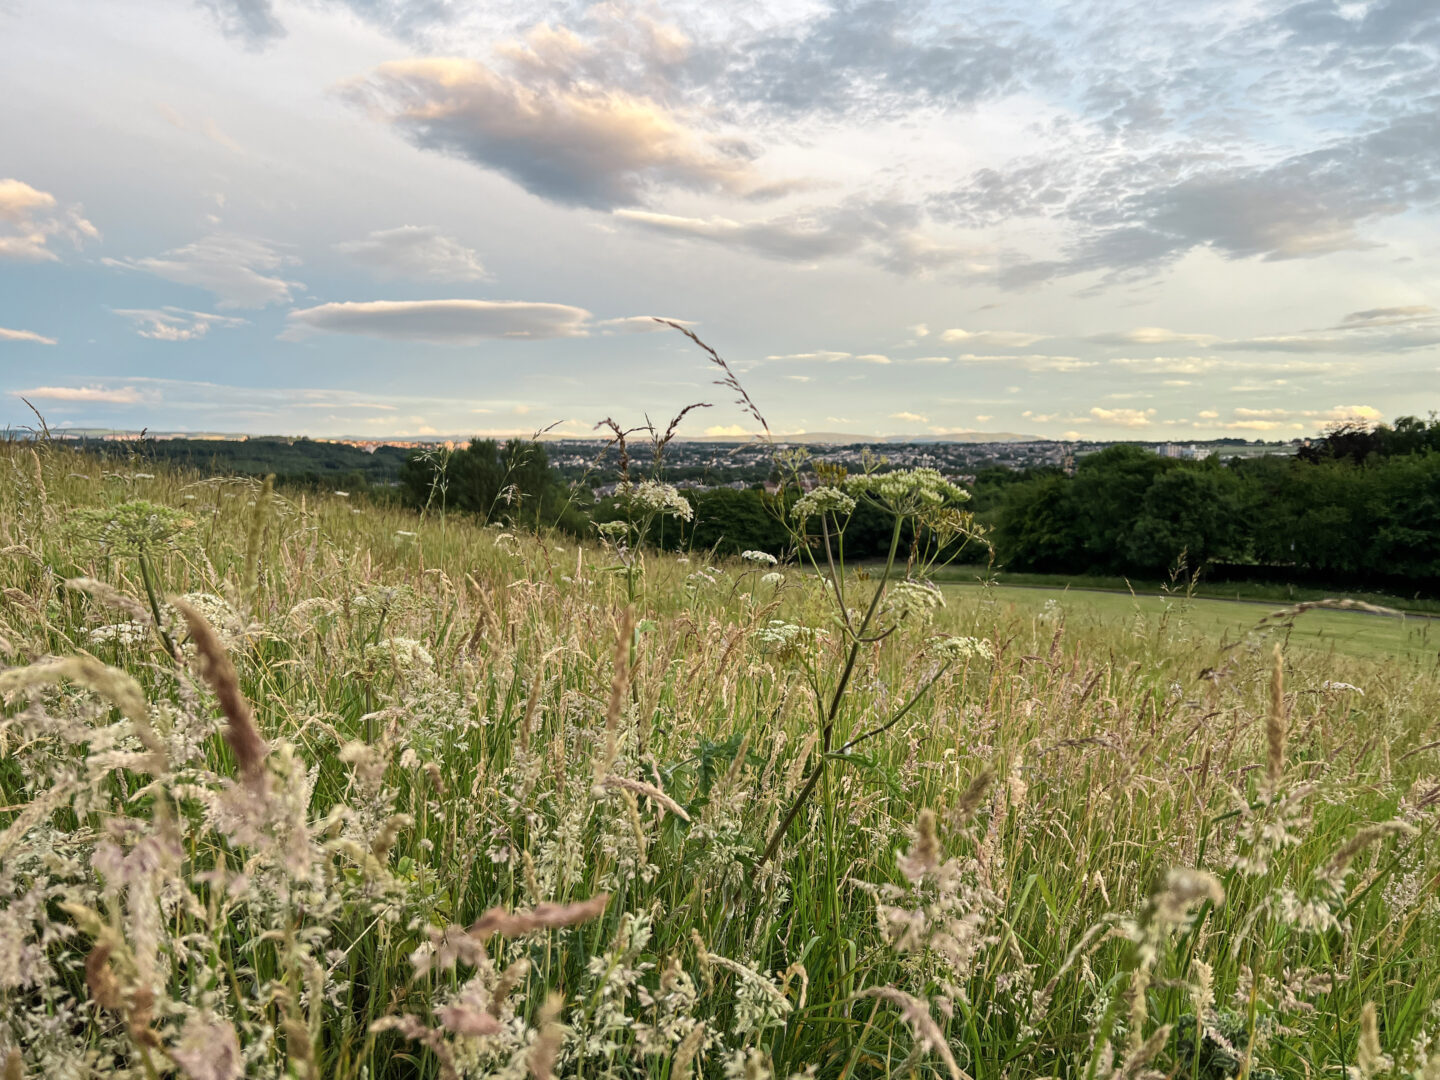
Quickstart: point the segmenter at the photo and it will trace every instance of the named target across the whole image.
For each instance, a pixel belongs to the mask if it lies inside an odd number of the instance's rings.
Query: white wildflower
[[[993,660],[993,648],[988,640],[970,636],[953,636],[936,640],[932,645],[932,650],[940,657],[949,663],[964,663],[973,659]]]
[[[776,557],[766,552],[758,550],[750,549],[742,552],[740,557],[745,560],[771,566],[777,565],[778,561]]]
[[[791,509],[791,517],[802,522],[811,517],[829,512],[839,515],[847,515],[855,509],[856,503],[855,499],[838,488],[828,486],[816,488],[798,499]]]
[[[915,513],[928,507],[938,507],[950,503],[967,501],[970,494],[949,481],[936,470],[928,467],[884,473],[868,473],[847,477],[846,487],[849,492],[856,495],[865,494],[888,506],[893,511],[899,513]]]
[[[1321,687],[1322,691],[1331,692],[1352,692],[1364,696],[1365,692],[1362,688],[1346,682],[1326,680],[1322,683]]]
[[[932,583],[915,580],[903,580],[890,587],[885,597],[884,610],[897,619],[912,619],[928,623],[936,607],[943,607],[945,602],[939,588]]]
[[[673,485],[653,480],[645,480],[638,484],[622,485],[617,493],[628,496],[633,503],[652,513],[676,517],[689,522],[693,517],[693,507]]]
[[[131,620],[124,622],[97,627],[88,632],[88,640],[93,644],[106,644],[137,645],[143,643],[149,635],[149,626],[138,621]]]
[[[367,646],[364,651],[364,656],[367,661],[384,667],[393,667],[405,674],[433,668],[434,661],[432,656],[421,643],[413,639],[401,637],[392,637]]]

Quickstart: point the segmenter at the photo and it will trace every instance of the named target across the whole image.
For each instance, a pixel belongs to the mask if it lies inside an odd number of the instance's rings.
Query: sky
[[[743,434],[757,429],[697,346],[653,317],[683,322],[724,356],[773,430],[888,435],[988,431],[1089,439],[1301,438],[1344,420],[1368,421],[1440,409],[1440,9],[1436,0],[963,0],[730,0],[726,3],[509,0],[0,0],[0,425],[33,424],[27,399],[51,426],[374,437],[592,431],[600,420],[661,423],[694,401],[683,434]]]

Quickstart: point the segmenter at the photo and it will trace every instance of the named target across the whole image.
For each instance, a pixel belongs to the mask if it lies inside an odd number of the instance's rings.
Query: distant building
[[[1155,446],[1154,451],[1161,456],[1173,459],[1198,460],[1212,456],[1215,452],[1212,448],[1199,446],[1193,443],[1186,445],[1170,443]]]

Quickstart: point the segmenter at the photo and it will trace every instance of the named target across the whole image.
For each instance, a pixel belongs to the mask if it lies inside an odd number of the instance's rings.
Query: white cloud
[[[1199,375],[1218,372],[1287,372],[1320,373],[1339,370],[1343,366],[1343,362],[1294,359],[1248,360],[1217,356],[1191,356],[1121,357],[1109,359],[1108,364],[1139,374]]]
[[[696,325],[693,321],[663,316],[658,317],[645,315],[600,320],[595,325],[604,333],[648,333],[661,331],[670,332],[671,328],[656,320],[661,318],[668,322],[676,323],[683,326],[692,326]]]
[[[490,278],[476,252],[456,239],[445,235],[435,226],[404,225],[396,228],[372,231],[365,239],[335,244],[336,250],[369,269],[379,277],[439,281],[480,281]]]
[[[1040,354],[961,354],[955,358],[960,363],[991,365],[1032,371],[1065,372],[1075,372],[1097,367],[1097,362],[1072,356]]]
[[[766,356],[767,361],[797,361],[830,363],[844,361],[853,361],[884,365],[891,364],[890,358],[881,354],[866,354],[856,355],[848,352],[828,350],[820,350],[812,352],[785,354],[774,354]]]
[[[944,330],[940,339],[946,343],[965,342],[974,346],[1006,348],[1024,348],[1046,339],[1049,335],[1015,331],[968,331],[957,328]]]
[[[0,341],[26,342],[50,346],[57,345],[56,339],[46,337],[34,332],[26,330],[8,329],[0,326]]]
[[[1102,344],[1125,345],[1146,345],[1191,344],[1203,347],[1208,346],[1221,339],[1217,335],[1179,332],[1159,327],[1139,327],[1128,331],[1109,332],[1090,336],[1086,340]]]
[[[161,341],[180,342],[196,340],[204,337],[212,327],[233,327],[245,324],[246,320],[239,318],[199,312],[173,307],[160,309],[113,309],[115,314],[131,320],[137,327],[136,331],[139,336]]]
[[[124,404],[135,404],[145,399],[142,393],[132,386],[118,387],[92,386],[75,387],[55,386],[39,386],[23,390],[11,391],[12,396],[44,401]]]
[[[836,231],[825,223],[807,219],[773,220],[745,223],[722,217],[704,219],[620,208],[614,213],[617,218],[661,234],[707,240],[773,258],[805,262],[853,252],[861,243],[857,238]]]
[[[16,179],[0,179],[0,259],[13,259],[27,261],[54,261],[59,258],[48,246],[50,239],[56,237],[67,239],[78,249],[85,241],[98,239],[100,235],[94,225],[84,218],[82,208],[77,205],[61,209],[55,197]]]
[[[909,411],[903,411],[894,413],[888,418],[908,422],[927,424],[929,423],[929,418],[923,415]]]
[[[452,345],[474,345],[486,340],[511,338],[530,339],[586,336],[591,313],[575,306],[552,303],[452,299],[446,300],[345,302],[324,304],[290,312],[284,338],[293,340],[315,333],[359,334],[395,340]]]
[[[749,438],[753,433],[738,424],[730,425],[715,425],[704,428],[704,435],[715,437],[733,436]]]
[[[147,272],[175,283],[204,289],[217,297],[221,308],[260,308],[275,303],[290,302],[293,292],[305,286],[278,276],[277,271],[298,261],[266,241],[234,235],[216,234],[166,252],[159,256],[102,260],[105,265],[121,269]]]
[[[1142,410],[1123,408],[1110,409],[1099,407],[1092,407],[1089,411],[1089,416],[1098,422],[1129,428],[1140,428],[1150,426],[1153,422],[1152,418],[1157,411],[1153,408]]]

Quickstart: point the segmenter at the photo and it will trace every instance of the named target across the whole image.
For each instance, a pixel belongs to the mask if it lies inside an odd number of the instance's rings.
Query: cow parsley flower
[[[994,656],[990,642],[984,639],[968,636],[951,636],[936,641],[932,646],[933,652],[948,663],[963,663],[973,659],[993,660]]]
[[[645,480],[637,485],[633,484],[622,488],[621,493],[627,494],[633,503],[652,513],[675,517],[688,522],[693,519],[693,507],[674,486],[655,480]]]
[[[903,580],[892,586],[885,597],[884,610],[897,619],[912,619],[927,623],[932,616],[935,608],[944,606],[945,602],[939,588],[932,583],[914,580]]]
[[[434,659],[419,641],[403,637],[393,637],[365,646],[364,659],[377,666],[392,667],[406,674],[433,669]]]
[[[847,477],[846,488],[852,495],[866,495],[898,514],[914,514],[926,509],[968,500],[970,494],[948,480],[933,468],[917,468],[883,473],[868,473]]]
[[[742,552],[740,557],[745,560],[765,565],[774,566],[779,562],[776,557],[766,552],[758,550],[750,549]]]
[[[124,622],[97,627],[89,631],[88,636],[89,641],[94,644],[116,643],[126,645],[134,645],[143,643],[149,635],[149,626],[143,622],[132,620]]]
[[[804,522],[807,518],[829,512],[841,515],[850,514],[855,508],[857,500],[838,488],[826,486],[817,488],[802,496],[791,509],[791,516],[798,521]]]

